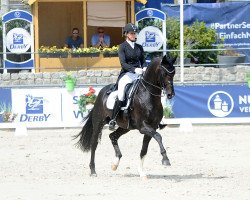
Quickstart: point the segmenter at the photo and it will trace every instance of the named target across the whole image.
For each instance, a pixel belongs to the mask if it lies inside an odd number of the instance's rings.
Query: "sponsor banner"
[[[78,110],[78,102],[80,95],[87,94],[89,90],[88,86],[82,88],[76,88],[73,92],[69,92],[64,88],[22,89],[0,89],[0,113],[4,111],[3,107],[9,107],[10,112],[17,114],[15,121],[25,123],[41,122],[58,125],[56,123],[64,122],[67,124],[75,124],[81,122],[83,117],[87,115],[88,111],[83,113]],[[173,115],[171,114],[174,118],[232,118],[250,117],[250,89],[245,85],[195,85],[193,86],[175,86],[176,96],[170,101],[166,102],[166,97],[161,98],[164,107],[171,107]],[[96,96],[102,87],[94,87]],[[0,122],[3,122],[3,117],[0,115]]]
[[[173,108],[174,118],[214,118],[237,117],[250,117],[250,89],[245,85],[203,85],[199,86],[175,86],[176,95],[174,98]]]
[[[250,44],[249,40],[250,38],[250,2],[225,2],[221,3],[200,3],[188,4],[184,5],[184,24],[190,24],[196,21],[205,21],[206,25],[216,30],[217,34],[220,38],[224,38],[225,46],[231,46],[235,48],[248,48]],[[165,4],[162,4],[161,10],[165,12],[167,16],[179,18],[180,12],[180,6],[173,6]],[[250,50],[240,50],[244,53],[250,57]]]
[[[12,108],[11,101],[12,103],[11,96],[11,89],[9,88],[0,88],[0,123],[3,122],[8,122],[7,117],[6,119],[6,114],[12,112]]]
[[[85,112],[84,113],[78,110],[78,101],[80,97],[80,95],[87,94],[89,90],[88,86],[83,88],[75,88],[75,90],[74,91],[69,93],[64,89],[62,89],[62,121],[69,122],[81,122],[83,117],[87,115],[89,113]],[[97,96],[99,92],[102,87],[94,87],[95,91],[96,91],[95,93]]]
[[[62,117],[61,114],[61,93],[60,89],[12,89],[12,104],[13,112],[18,113],[18,115],[16,121],[19,122],[31,123],[34,122],[60,122]]]

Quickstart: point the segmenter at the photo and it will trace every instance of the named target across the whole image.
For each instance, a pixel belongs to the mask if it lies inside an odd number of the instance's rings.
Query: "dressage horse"
[[[139,173],[142,177],[147,175],[143,171],[143,164],[144,158],[147,153],[149,143],[152,137],[156,140],[159,145],[162,158],[162,165],[170,165],[165,148],[164,148],[161,135],[156,130],[158,128],[163,116],[163,108],[161,102],[162,90],[166,92],[167,98],[171,99],[174,95],[173,79],[175,72],[175,68],[173,64],[177,58],[172,58],[168,56],[164,56],[163,58],[156,58],[151,62],[143,76],[140,78],[132,100],[130,105],[128,114],[121,110],[117,117],[117,122],[118,128],[113,132],[109,136],[115,151],[115,158],[112,164],[112,169],[116,170],[119,164],[120,159],[122,156],[118,143],[118,138],[131,130],[136,129],[142,134],[144,134],[142,147],[140,155],[141,161],[139,168]],[[85,123],[81,131],[75,138],[81,137],[77,143],[83,151],[91,151],[91,158],[89,166],[91,171],[91,176],[96,176],[95,165],[95,153],[98,143],[101,138],[102,130],[105,124],[109,123],[112,112],[112,110],[107,109],[106,102],[108,97],[108,93],[114,85],[110,84],[101,89],[98,95],[93,108],[83,120]]]

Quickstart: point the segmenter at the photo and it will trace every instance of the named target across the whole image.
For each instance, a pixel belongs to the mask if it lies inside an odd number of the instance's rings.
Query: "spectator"
[[[100,48],[98,47],[102,48],[109,47],[110,45],[110,36],[105,34],[104,33],[104,28],[102,27],[100,27],[97,29],[98,33],[93,35],[91,39],[91,46],[93,47]]]
[[[79,29],[77,28],[73,28],[72,31],[72,36],[67,37],[66,42],[65,40],[65,44],[64,46],[68,48],[83,48],[83,41],[82,37],[79,36]]]

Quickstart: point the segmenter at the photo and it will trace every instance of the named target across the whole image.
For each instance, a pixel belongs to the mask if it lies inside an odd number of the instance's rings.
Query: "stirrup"
[[[115,129],[116,121],[115,120],[111,120],[109,123],[109,130],[114,130]]]

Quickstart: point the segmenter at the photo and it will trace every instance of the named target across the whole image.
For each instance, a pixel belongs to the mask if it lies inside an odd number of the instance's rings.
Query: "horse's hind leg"
[[[146,177],[146,173],[145,173],[143,168],[144,160],[148,150],[148,146],[150,141],[152,137],[148,136],[149,135],[144,135],[142,148],[141,150],[140,157],[141,161],[140,164],[138,168],[138,170],[140,177]]]
[[[119,137],[126,133],[130,131],[127,129],[123,129],[119,127],[116,131],[112,132],[109,136],[115,151],[115,159],[114,159],[111,167],[114,172],[117,168],[119,164],[120,160],[120,159],[122,156],[118,143],[118,139],[121,138]]]
[[[91,147],[91,158],[89,166],[91,171],[90,177],[91,176],[97,176],[95,169],[95,153],[98,143],[98,139],[101,135],[101,132],[105,123],[102,121],[98,122],[100,123],[93,124],[93,135]]]

